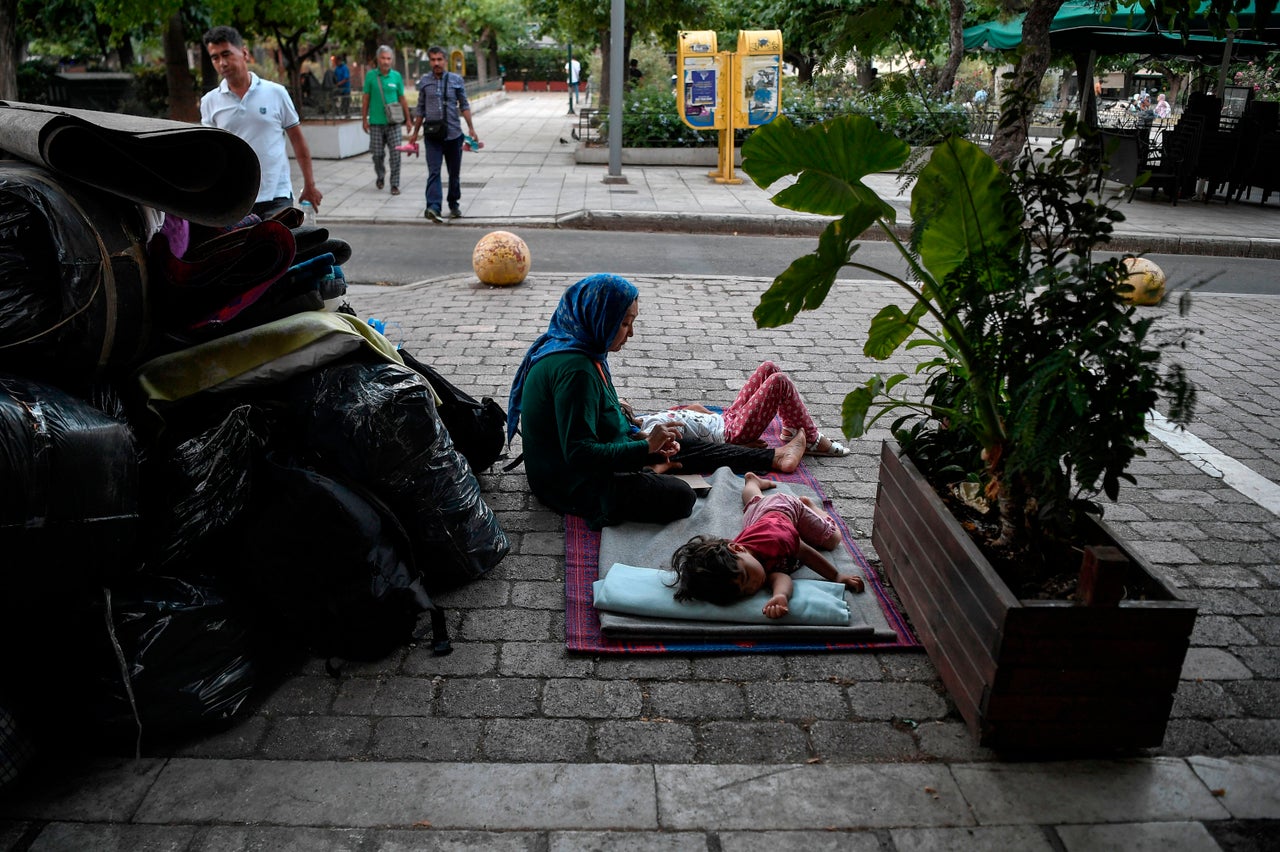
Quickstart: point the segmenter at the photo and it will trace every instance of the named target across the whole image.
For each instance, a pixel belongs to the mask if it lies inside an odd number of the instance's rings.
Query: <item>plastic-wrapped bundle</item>
[[[242,598],[256,609],[263,628],[287,643],[299,643],[321,656],[374,660],[413,640],[418,615],[434,607],[414,563],[406,533],[391,512],[368,492],[273,457],[263,464],[257,483],[257,498],[243,525],[237,552],[228,560],[245,592]]]
[[[0,552],[8,569],[0,579],[4,584],[0,600],[13,603],[22,615],[48,595],[65,599],[86,586],[92,589],[138,559],[135,549],[139,493],[138,460],[130,427],[52,385],[0,374],[0,505]]]
[[[236,718],[260,678],[250,628],[235,607],[215,588],[172,578],[139,576],[110,590],[99,603],[100,635],[93,652],[97,682],[87,701],[94,719],[108,730],[121,735],[135,730],[135,707],[142,734],[178,734],[222,724]],[[127,685],[119,662],[122,657],[128,676]],[[108,620],[112,626],[110,633],[104,628]]]
[[[148,481],[151,554],[148,569],[184,575],[192,571],[209,570],[212,547],[247,509],[254,495],[255,473],[267,437],[265,421],[251,405],[236,406],[221,421],[168,447],[153,446],[144,465]]]
[[[435,407],[432,391],[424,377],[401,365],[348,363],[324,368],[289,382],[284,393],[294,425],[292,432],[296,445],[384,500],[407,530],[428,592],[459,586],[487,572],[507,554],[510,545],[494,514],[482,499],[479,484],[466,460],[456,451]]]
[[[79,184],[62,185],[56,176],[35,166],[16,162],[0,162],[0,368],[68,383],[136,365],[146,349],[150,332],[147,296],[148,282],[144,248],[145,226],[139,206]]]

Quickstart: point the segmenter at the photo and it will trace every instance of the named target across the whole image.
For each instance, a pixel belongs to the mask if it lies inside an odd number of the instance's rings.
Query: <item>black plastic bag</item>
[[[377,495],[389,506],[408,532],[428,593],[458,586],[485,574],[509,552],[509,543],[495,516],[482,499],[479,484],[465,458],[457,452],[437,412],[428,381],[411,369],[397,364],[348,362],[323,368],[288,382],[282,390],[292,422],[289,431],[297,448]]]
[[[260,679],[261,666],[256,659],[255,644],[248,622],[222,592],[211,586],[173,578],[140,576],[105,591],[97,607],[100,630],[91,657],[95,664],[96,686],[87,702],[92,720],[108,732],[123,736],[140,729],[141,735],[178,735],[222,725],[238,717]]]
[[[217,570],[213,563],[225,557],[220,552],[220,540],[234,531],[236,521],[243,517],[255,495],[255,476],[268,438],[266,421],[260,411],[247,404],[230,409],[220,421],[182,440],[153,443],[143,466],[147,485],[150,553],[147,569],[186,576],[193,572],[204,573]]]
[[[491,397],[485,397],[479,401],[449,382],[438,371],[401,349],[400,354],[407,365],[426,378],[441,400],[438,411],[456,448],[468,461],[474,472],[483,472],[502,456],[505,443],[506,413]]]
[[[238,583],[267,631],[323,656],[375,661],[412,640],[419,615],[433,607],[413,562],[408,536],[395,517],[370,494],[314,471],[291,465],[274,457],[262,466],[255,504],[243,528],[241,551],[235,561]]]
[[[0,373],[0,519],[0,563],[8,569],[0,573],[4,587],[0,596],[22,610],[46,596],[63,596],[88,585],[90,590],[136,562],[139,491],[138,458],[130,427],[52,385]]]

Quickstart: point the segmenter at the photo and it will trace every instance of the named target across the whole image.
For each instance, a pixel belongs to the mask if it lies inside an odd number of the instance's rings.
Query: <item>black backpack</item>
[[[474,472],[478,473],[487,469],[504,456],[506,413],[491,397],[484,397],[480,402],[451,383],[437,371],[401,349],[399,353],[407,366],[424,377],[441,399],[438,411],[457,449],[467,460]]]

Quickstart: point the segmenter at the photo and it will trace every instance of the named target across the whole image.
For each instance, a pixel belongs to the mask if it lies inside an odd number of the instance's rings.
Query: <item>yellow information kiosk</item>
[[[737,54],[717,51],[717,40],[715,31],[681,31],[679,37],[677,64],[680,90],[677,94],[678,112],[685,124],[694,130],[715,130],[719,132],[718,169],[708,174],[719,183],[741,184],[734,171],[734,130],[738,128],[757,127],[774,119],[779,114],[782,52],[781,32],[777,30],[761,31],[739,31]]]

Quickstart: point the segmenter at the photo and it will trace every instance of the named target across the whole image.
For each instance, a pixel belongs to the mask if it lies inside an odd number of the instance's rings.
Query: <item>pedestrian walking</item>
[[[409,142],[416,145],[420,132],[424,140],[428,171],[425,217],[434,222],[442,222],[442,194],[440,173],[442,164],[449,169],[449,185],[444,200],[448,201],[450,218],[460,218],[460,174],[463,140],[461,122],[465,119],[474,150],[480,148],[480,141],[475,131],[469,102],[462,77],[445,69],[445,53],[442,47],[434,46],[428,49],[430,71],[417,82],[418,100]]]
[[[581,63],[576,59],[572,59],[565,64],[564,69],[566,73],[570,95],[570,107],[572,108],[577,104],[580,94],[579,85],[580,81]]]
[[[290,165],[284,140],[288,136],[304,180],[304,188],[298,199],[319,208],[323,196],[314,183],[310,150],[300,127],[300,119],[288,91],[279,84],[261,79],[248,69],[249,55],[239,31],[229,26],[216,26],[207,31],[202,38],[215,69],[223,78],[220,86],[202,96],[200,107],[202,125],[228,130],[246,141],[257,154],[260,166],[260,187],[252,211],[265,217],[292,205],[293,195]]]
[[[375,172],[377,189],[384,189],[386,174],[384,155],[390,160],[390,194],[400,195],[401,153],[397,148],[402,142],[401,127],[409,128],[411,123],[403,78],[392,66],[395,54],[390,46],[384,45],[378,48],[376,55],[377,67],[375,71],[365,76],[363,91],[363,128],[370,137],[370,149]]]

